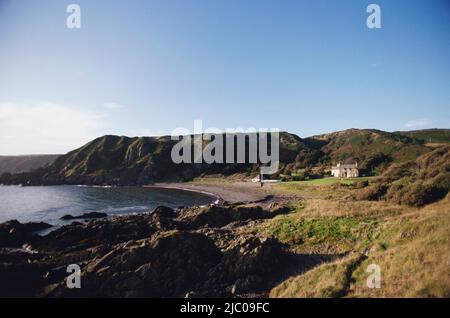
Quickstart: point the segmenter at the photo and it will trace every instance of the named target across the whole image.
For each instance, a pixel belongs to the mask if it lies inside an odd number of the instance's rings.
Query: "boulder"
[[[161,217],[170,218],[174,218],[178,215],[177,214],[174,209],[164,206],[158,206],[149,213],[151,216],[157,215]]]
[[[245,221],[259,219],[264,219],[273,216],[257,205],[224,206],[211,205],[203,208],[186,209],[181,212],[178,220],[182,222],[185,229],[195,229],[206,226],[216,228],[225,226],[230,223],[238,221]]]
[[[12,263],[8,262],[0,262],[0,297],[32,297],[37,289],[43,286],[44,282],[42,277],[44,272],[39,265],[32,263],[28,263],[26,258],[21,261]]]
[[[272,280],[276,280],[287,260],[287,255],[284,253],[282,244],[272,238],[261,238],[253,236],[237,238],[222,258],[220,262],[207,273],[207,278],[205,282],[198,286],[199,292],[206,296],[216,295],[227,296],[224,292],[232,294],[243,293],[251,291],[260,291],[266,288]]]
[[[19,247],[26,243],[31,243],[40,238],[36,235],[33,233],[45,229],[52,227],[52,225],[42,222],[37,222],[21,223],[17,220],[13,220],[0,224],[0,247]]]
[[[178,222],[173,219],[176,217],[176,212],[171,208],[163,206],[159,206],[149,213],[148,218],[150,224],[156,229],[160,231],[165,231],[178,229]]]
[[[69,214],[64,216],[59,219],[64,220],[85,219],[91,219],[104,218],[108,216],[106,213],[98,212],[88,212],[90,213],[85,213],[81,215],[77,216],[73,216]]]
[[[147,238],[158,230],[151,224],[149,219],[142,215],[130,215],[121,217],[114,217],[110,219],[96,220],[85,224],[79,223],[74,223],[67,225],[55,230],[43,237],[38,243],[33,245],[33,247],[49,251],[56,251],[65,252],[74,251],[105,244],[116,244],[133,240],[137,240]]]
[[[0,281],[7,283],[0,287],[0,294],[18,296],[62,297],[182,297],[186,295],[193,297],[219,297],[242,296],[265,292],[278,280],[287,263],[282,245],[274,239],[261,238],[245,228],[263,218],[272,217],[273,213],[252,205],[234,205],[230,206],[210,206],[202,208],[187,208],[175,211],[167,207],[158,207],[149,213],[112,217],[107,219],[93,220],[87,223],[74,222],[57,229],[44,236],[37,236],[32,232],[51,226],[40,223],[22,224],[15,220],[0,225],[0,244],[6,244],[7,248],[0,248]],[[66,269],[68,264],[79,264],[82,272],[82,289],[67,289],[65,279],[68,275]],[[12,287],[15,279],[19,279],[19,283]]]
[[[201,234],[175,231],[171,231],[158,234],[149,239],[117,245],[111,252],[98,259],[92,261],[84,268],[83,285],[82,290],[68,290],[61,284],[61,288],[53,288],[46,296],[78,296],[81,292],[83,296],[92,297],[181,297],[188,292],[190,288],[205,277],[205,273],[220,261],[221,253],[211,240]]]

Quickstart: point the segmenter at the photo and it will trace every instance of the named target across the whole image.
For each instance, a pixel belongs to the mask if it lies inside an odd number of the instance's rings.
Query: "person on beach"
[[[259,176],[260,183],[260,187],[263,187],[264,184],[263,179],[263,175],[260,171],[260,178]]]

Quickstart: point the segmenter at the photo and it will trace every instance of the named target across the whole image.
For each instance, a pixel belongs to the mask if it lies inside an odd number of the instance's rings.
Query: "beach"
[[[250,181],[240,181],[211,178],[206,178],[204,179],[197,179],[193,181],[180,183],[156,183],[152,185],[148,185],[148,187],[165,188],[177,189],[189,191],[194,191],[214,196],[221,202],[225,202],[233,204],[237,203],[241,203],[245,204],[252,203],[266,207],[275,202],[285,202],[294,199],[294,197],[281,194],[275,190],[273,184],[265,184],[262,188],[259,183],[254,183]]]

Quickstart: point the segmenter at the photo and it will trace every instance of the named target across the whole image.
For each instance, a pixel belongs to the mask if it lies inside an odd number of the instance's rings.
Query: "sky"
[[[194,120],[202,120],[204,128],[278,128],[303,137],[351,128],[374,128],[388,131],[422,129],[431,127],[450,128],[450,0],[398,0],[394,1],[328,0],[303,1],[299,0],[70,0],[0,0],[0,155],[66,153],[99,136],[107,134],[141,136],[170,134],[177,126],[193,130]],[[77,3],[81,9],[81,29],[70,29],[66,27],[67,5]],[[367,5],[377,3],[381,9],[381,29],[370,29],[366,27]]]

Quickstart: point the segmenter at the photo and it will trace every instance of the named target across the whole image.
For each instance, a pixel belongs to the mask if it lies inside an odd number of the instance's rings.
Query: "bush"
[[[374,169],[378,167],[383,165],[387,165],[392,159],[387,155],[383,153],[376,153],[370,155],[361,163],[360,168],[368,172],[368,173],[372,173]]]
[[[386,185],[380,184],[376,184],[371,186],[360,190],[359,191],[356,196],[357,201],[358,200],[366,200],[373,201],[380,200],[386,193],[388,188]]]
[[[439,148],[418,158],[416,161],[420,169],[419,178],[423,179],[427,179],[436,177],[443,173],[450,171],[450,147],[445,147]]]
[[[359,181],[355,183],[355,188],[359,188],[358,189],[367,187],[369,184],[370,183],[366,180],[364,181]]]
[[[450,172],[445,172],[447,173],[442,173],[433,179],[432,178],[431,184],[438,188],[444,190],[442,191],[447,191],[447,193],[449,192],[450,188]]]
[[[377,181],[377,185],[361,188],[355,197],[359,200],[378,200],[384,198],[395,203],[418,207],[435,202],[444,198],[450,192],[450,147],[442,147],[421,156],[415,161],[410,161],[391,165]]]
[[[415,183],[411,187],[405,188],[405,190],[402,194],[401,192],[399,197],[400,203],[412,206],[416,206],[419,207],[436,201],[444,197],[443,191],[436,187],[431,185],[426,185]]]
[[[281,175],[280,179],[282,182],[286,182],[293,181],[292,178],[292,176],[288,175]]]
[[[399,179],[405,177],[410,176],[413,174],[413,170],[416,166],[416,164],[412,161],[402,163],[398,164],[392,164],[382,175],[383,177],[391,179]]]
[[[428,182],[417,181],[414,183],[406,186],[398,185],[391,186],[386,197],[394,202],[411,206],[416,206],[418,207],[438,201],[446,196],[450,189],[450,173],[442,173]]]
[[[401,203],[401,197],[403,194],[403,189],[405,188],[405,184],[401,183],[393,183],[395,184],[391,184],[386,194],[386,199],[399,204]]]

